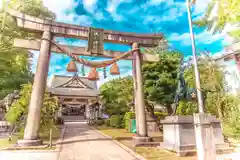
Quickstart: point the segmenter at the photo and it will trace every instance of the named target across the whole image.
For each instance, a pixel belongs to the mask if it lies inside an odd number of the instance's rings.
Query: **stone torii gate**
[[[159,34],[139,34],[118,32],[94,28],[94,29],[77,25],[66,24],[39,18],[24,14],[14,10],[8,9],[7,12],[15,18],[18,26],[28,31],[37,32],[42,34],[42,40],[31,40],[15,39],[14,46],[16,47],[34,50],[40,50],[33,86],[30,102],[27,121],[23,140],[19,140],[18,143],[21,146],[32,146],[41,144],[42,142],[39,137],[40,114],[43,103],[43,97],[46,86],[50,57],[51,52],[62,53],[63,51],[51,44],[51,42],[54,36],[59,37],[65,37],[76,38],[84,40],[89,40],[89,36],[91,31],[94,33],[98,33],[102,35],[102,42],[98,40],[102,46],[96,52],[87,52],[86,47],[76,47],[57,44],[64,49],[71,49],[74,55],[95,56],[111,58],[116,57],[124,53],[112,51],[103,51],[103,41],[104,42],[132,45],[133,50],[140,47],[156,47],[163,38],[163,36]],[[148,137],[146,121],[143,86],[142,67],[142,60],[151,62],[158,61],[158,56],[149,54],[141,54],[139,50],[132,53],[132,55],[125,58],[133,61],[133,77],[135,93],[135,108],[137,124],[137,139],[141,141],[147,141],[151,138]],[[94,51],[94,47],[90,49]]]

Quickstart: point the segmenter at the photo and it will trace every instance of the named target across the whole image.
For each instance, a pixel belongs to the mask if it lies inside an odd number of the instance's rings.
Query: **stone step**
[[[176,154],[179,154],[177,155],[181,157],[190,156],[197,156],[197,150],[189,150],[185,151],[182,151]],[[232,147],[228,147],[226,148],[218,148],[216,152],[218,154],[216,155],[226,154],[233,153],[234,149]]]
[[[235,148],[229,147],[225,147],[227,148],[218,148],[217,150],[217,154],[226,154],[233,153],[234,149]]]
[[[156,147],[160,146],[160,142],[138,142],[134,144],[134,147]]]
[[[226,148],[230,147],[229,143],[219,143],[221,144],[216,144],[216,147],[219,148]]]

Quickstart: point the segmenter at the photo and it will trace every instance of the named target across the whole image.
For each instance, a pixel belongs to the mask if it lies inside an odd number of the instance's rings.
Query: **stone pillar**
[[[57,113],[57,117],[63,118],[62,117],[62,106],[61,104]]]
[[[85,116],[87,120],[89,117],[89,106],[87,105],[85,105]]]
[[[134,106],[135,112],[136,128],[137,136],[139,133],[139,128],[138,113],[137,99],[136,92],[136,88],[137,90],[136,86],[136,82],[137,84],[136,79],[136,63],[135,56],[133,53],[132,68],[132,73],[133,83],[134,89],[133,94]]]
[[[98,108],[98,117],[101,118],[101,105],[99,103]]]
[[[41,144],[42,142],[39,138],[39,129],[40,125],[41,109],[43,104],[44,94],[45,91],[49,65],[51,49],[51,41],[47,41],[52,39],[52,37],[51,32],[47,31],[44,31],[43,36],[44,39],[48,39],[48,40],[42,40],[41,44],[40,53],[38,59],[38,61],[35,75],[33,85],[31,97],[29,107],[28,113],[27,122],[25,127],[24,138],[23,140],[19,140],[18,143],[21,146],[32,146]]]
[[[196,145],[198,157],[198,160],[215,160],[216,158],[216,147],[213,133],[213,129],[209,119],[209,115],[204,113],[197,113],[199,114],[194,114],[194,121],[195,131]]]
[[[139,51],[135,51],[137,52],[134,52],[134,56],[136,61],[136,88],[137,110],[138,118],[139,130],[138,134],[136,138],[137,141],[150,141],[150,138],[148,137],[147,128],[146,116],[145,111],[144,94],[143,85],[142,68],[142,57],[140,52]],[[134,43],[132,48],[134,49],[139,48],[138,44],[136,43]]]

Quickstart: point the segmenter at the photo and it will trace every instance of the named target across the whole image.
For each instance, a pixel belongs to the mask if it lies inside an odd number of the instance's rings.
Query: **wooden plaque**
[[[90,26],[89,31],[88,42],[87,51],[91,53],[92,54],[102,55],[104,51],[104,45],[103,47],[104,43],[103,41],[104,39],[104,31],[105,30],[101,29],[92,28]]]

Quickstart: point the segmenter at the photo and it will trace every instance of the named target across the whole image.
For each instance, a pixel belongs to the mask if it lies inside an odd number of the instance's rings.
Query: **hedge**
[[[158,120],[160,120],[165,117],[168,116],[168,113],[164,112],[154,112],[154,113],[158,118]]]
[[[127,129],[128,129],[129,125],[128,127],[129,123],[130,118],[131,119],[135,119],[135,112],[126,112],[125,116],[124,117],[124,128]],[[154,112],[154,114],[158,117],[158,121],[159,120],[169,115],[167,114],[169,113],[161,112]]]
[[[106,126],[110,126],[110,119],[105,119],[104,122]]]
[[[127,129],[128,129],[129,125],[130,118],[131,119],[135,119],[135,113],[133,112],[126,112],[124,116],[124,128]]]
[[[121,115],[112,115],[110,118],[110,126],[116,128],[120,128],[124,127],[123,118]]]

